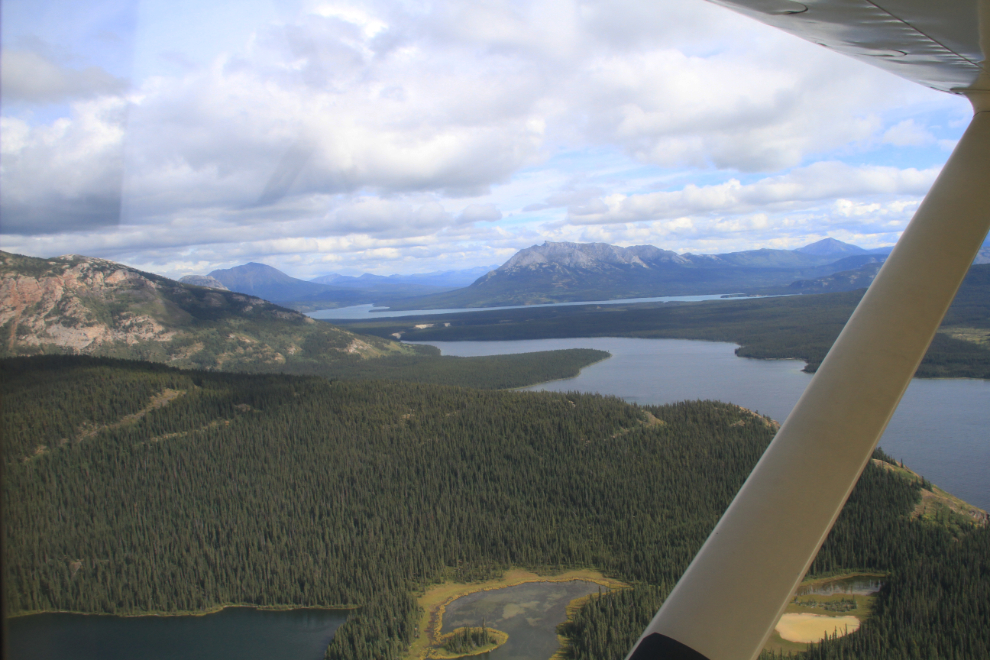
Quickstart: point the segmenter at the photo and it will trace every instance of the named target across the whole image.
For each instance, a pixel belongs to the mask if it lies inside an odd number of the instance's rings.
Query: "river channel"
[[[662,404],[691,399],[713,399],[738,404],[783,422],[812,377],[803,371],[804,363],[796,360],[761,360],[736,357],[734,344],[674,339],[574,338],[541,340],[462,342],[430,342],[446,355],[467,356],[519,353],[569,348],[592,348],[610,351],[612,358],[585,368],[577,377],[524,388],[531,390],[597,392],[641,404]],[[948,492],[986,510],[990,508],[990,381],[970,379],[913,379],[879,444],[885,451]]]

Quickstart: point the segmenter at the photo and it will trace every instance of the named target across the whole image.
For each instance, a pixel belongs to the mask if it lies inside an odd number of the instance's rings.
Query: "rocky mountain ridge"
[[[179,282],[192,285],[223,290],[229,290],[224,284],[215,278],[210,276],[196,275],[187,275],[180,278]]]
[[[796,250],[761,249],[722,254],[682,254],[648,245],[622,247],[601,243],[548,242],[521,250],[501,266],[463,289],[392,304],[394,309],[477,307],[587,301],[627,298],[738,293],[786,286],[798,280],[819,278],[884,260],[889,249],[867,250],[832,239],[825,239]]]
[[[302,360],[324,362],[345,356],[372,357],[403,350],[396,344],[375,338],[359,336],[253,296],[182,283],[102,259],[71,255],[42,259],[0,252],[0,356],[52,353],[74,353],[151,360],[183,367],[255,369],[263,365],[275,366]]]

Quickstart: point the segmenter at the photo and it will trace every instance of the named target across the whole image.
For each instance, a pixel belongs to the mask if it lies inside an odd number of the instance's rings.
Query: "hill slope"
[[[76,353],[150,360],[185,367],[220,369],[250,369],[277,368],[291,362],[313,362],[327,364],[343,359],[367,358],[398,353],[412,354],[412,350],[387,340],[357,335],[254,297],[232,292],[184,284],[106,260],[70,255],[46,260],[0,252],[0,355],[26,355],[42,353]]]

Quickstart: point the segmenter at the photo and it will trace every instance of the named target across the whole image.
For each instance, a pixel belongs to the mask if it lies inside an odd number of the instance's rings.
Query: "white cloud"
[[[68,100],[120,93],[127,87],[126,81],[116,78],[100,67],[92,66],[79,70],[66,67],[34,51],[3,49],[0,58],[0,92],[5,103],[22,102],[37,104],[62,102]]]
[[[633,222],[700,214],[741,214],[763,209],[780,211],[807,206],[807,202],[817,202],[842,197],[882,194],[887,195],[924,195],[938,174],[938,169],[919,170],[876,166],[854,167],[838,162],[821,162],[778,176],[770,177],[745,185],[734,179],[721,184],[705,186],[688,185],[681,190],[630,195],[614,194],[568,213],[568,221],[574,224],[603,224]]]
[[[936,139],[928,130],[916,124],[913,119],[908,119],[902,121],[885,131],[883,135],[882,141],[899,147],[910,146],[922,146],[935,143]]]
[[[22,234],[45,233],[72,228],[84,228],[116,224],[119,220],[122,177],[125,101],[118,97],[101,97],[90,101],[78,101],[72,104],[72,117],[59,119],[47,125],[33,126],[22,120],[5,116],[0,121],[3,138],[0,142],[0,186],[4,233]]]
[[[463,223],[486,222],[494,222],[502,218],[502,214],[494,204],[470,204],[462,210],[458,217],[459,222]]]
[[[196,37],[218,32],[207,48],[162,33],[140,48],[144,69],[160,74],[137,80],[125,100],[118,79],[84,68],[70,86],[71,71],[35,53],[13,60],[13,82],[24,99],[76,98],[65,117],[3,115],[3,244],[46,255],[71,250],[137,260],[174,273],[178,264],[224,263],[271,254],[306,266],[337,257],[348,265],[422,259],[481,260],[556,236],[684,240],[684,248],[724,241],[772,240],[774,231],[810,232],[838,221],[871,221],[870,204],[915,203],[938,171],[930,162],[914,169],[843,165],[838,159],[889,144],[930,144],[926,121],[904,117],[914,103],[945,108],[928,92],[704,2],[618,0],[610,3],[570,0],[404,3],[307,0],[299,12],[254,25],[241,15],[235,29],[197,25]],[[169,58],[188,62],[181,69],[146,64]],[[677,181],[678,190],[649,193],[666,180]],[[175,17],[163,25],[181,37],[182,21]],[[32,88],[22,77],[31,67],[40,72]],[[899,124],[891,127],[884,117],[896,107]],[[860,207],[831,207],[840,198]],[[739,172],[767,172],[755,181]]]

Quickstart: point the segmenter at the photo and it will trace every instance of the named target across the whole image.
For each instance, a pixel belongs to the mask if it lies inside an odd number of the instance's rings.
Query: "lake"
[[[803,371],[804,362],[795,360],[761,360],[736,357],[734,344],[675,339],[575,338],[513,341],[429,342],[447,355],[468,356],[518,353],[569,348],[592,348],[610,351],[612,358],[585,368],[577,377],[524,388],[529,390],[599,392],[641,404],[662,404],[691,399],[713,399],[734,403],[784,421],[812,377]],[[913,379],[879,444],[883,450],[952,494],[986,510],[990,509],[990,431],[990,381],[969,379]]]
[[[714,295],[674,296],[593,301],[584,301],[513,306],[416,310],[399,310],[391,311],[386,307],[378,307],[372,304],[367,304],[338,308],[319,310],[307,313],[311,318],[323,320],[369,320],[378,318],[491,311],[532,308],[592,305],[607,305],[656,302],[693,302],[719,300],[734,294],[716,294]]]
[[[591,594],[608,591],[595,583],[583,579],[564,582],[539,582],[522,584],[495,590],[478,592],[458,598],[446,607],[441,632],[448,633],[459,627],[486,625],[509,634],[509,639],[505,644],[485,656],[487,660],[544,660],[551,657],[558,649],[556,625],[566,620],[566,607],[571,600]]]
[[[321,660],[334,632],[346,619],[346,612],[310,609],[288,610],[261,610],[250,608],[229,608],[203,616],[161,617],[124,617],[66,614],[45,614],[14,618],[8,621],[10,660],[215,660],[227,658],[241,660]]]

